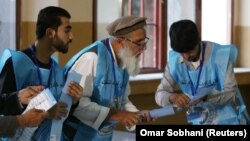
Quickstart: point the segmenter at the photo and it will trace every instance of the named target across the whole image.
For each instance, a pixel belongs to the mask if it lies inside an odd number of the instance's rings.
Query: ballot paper
[[[173,115],[175,113],[173,107],[174,106],[167,106],[162,108],[150,110],[149,113],[151,118],[157,118],[166,116]]]
[[[48,88],[46,89],[45,89],[36,96],[33,98],[31,100],[28,105],[26,109],[23,113],[25,113],[29,110],[33,108],[37,109],[41,109],[42,110],[47,111],[53,106],[57,103],[57,102],[50,90]]]
[[[202,99],[203,98],[209,94],[213,93],[214,91],[214,85],[210,85],[212,86],[202,87],[204,88],[199,88],[196,94],[195,95],[190,97],[191,100],[190,103],[192,106],[192,103],[197,101],[198,100]]]
[[[72,97],[67,94],[67,91],[69,83],[73,81],[79,83],[80,83],[80,81],[82,77],[83,76],[75,71],[71,71],[68,73],[67,80],[64,87],[62,91],[63,92],[59,100],[59,101],[63,102],[67,104],[67,109],[69,112],[71,107],[73,100],[72,102]],[[65,117],[61,118],[61,120],[53,120],[51,130],[50,137],[50,141],[60,141],[61,139],[62,126],[64,121],[68,115]]]
[[[32,98],[27,107],[23,113],[23,114],[27,112],[29,110],[33,108],[37,109],[41,109],[45,111],[47,111],[57,103],[57,102],[50,90],[48,89],[49,88],[45,89],[36,96],[33,98]],[[21,128],[17,129],[16,134],[11,138],[8,139],[11,141],[22,141],[31,140],[31,138],[33,134],[38,127],[28,127],[24,128]]]
[[[74,81],[75,82],[80,83],[80,81],[82,77],[82,75],[73,70],[73,71],[68,72],[67,79],[62,91],[64,92],[62,93],[67,93],[67,91],[69,83]]]

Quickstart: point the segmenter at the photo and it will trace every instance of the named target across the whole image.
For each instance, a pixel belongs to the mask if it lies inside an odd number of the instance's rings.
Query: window
[[[166,60],[166,42],[167,41],[162,38],[166,36],[166,30],[164,25],[165,21],[163,9],[165,9],[164,7],[164,3],[163,1],[155,0],[123,0],[122,7],[122,15],[128,15],[143,16],[147,17],[147,35],[150,39],[148,44],[147,45],[147,49],[143,54],[142,53],[140,65],[141,63],[141,73],[149,73],[162,71],[164,66],[165,66]]]
[[[207,28],[211,28],[211,21],[206,13],[211,13],[211,9],[215,10],[214,5],[215,0],[212,1],[208,0],[200,1],[202,0],[135,0],[96,0],[96,14],[96,22],[97,24],[96,31],[98,38],[96,39],[102,39],[102,37],[107,37],[107,34],[105,30],[105,26],[110,22],[121,16],[126,15],[144,16],[147,17],[147,35],[150,39],[147,45],[147,49],[141,57],[141,73],[150,73],[161,72],[163,71],[167,61],[168,51],[171,50],[168,34],[169,28],[172,23],[179,20],[184,19],[188,19],[192,20],[196,23],[201,34],[202,39],[208,39],[211,37],[215,37],[216,33],[207,34],[210,33],[206,30],[213,31]],[[231,18],[232,11],[231,6],[231,0],[224,0],[221,2],[228,11],[223,12],[224,13],[223,17],[228,17],[222,26],[228,30],[222,34],[217,34],[221,37],[228,43],[230,43],[232,22],[230,22]],[[212,3],[212,7],[208,4],[208,2]],[[214,14],[210,17],[215,18],[215,14]],[[213,18],[212,22],[217,23],[219,22],[216,22]],[[219,6],[218,10],[222,10]]]
[[[166,37],[166,27],[165,29],[166,21],[166,16],[164,11],[167,4],[162,1],[158,0],[122,0],[118,1],[108,0],[103,2],[103,0],[97,0],[97,27],[98,39],[101,39],[105,37],[105,27],[109,22],[114,20],[118,17],[128,15],[143,16],[147,17],[147,35],[150,39],[147,45],[147,49],[141,56],[141,63],[140,61],[141,69],[141,73],[150,73],[163,71],[166,63],[166,39],[162,37]],[[104,6],[106,10],[102,10]],[[107,4],[109,8],[107,10]]]
[[[222,0],[218,1],[214,0],[203,0],[202,3],[202,39],[205,40],[216,42],[220,44],[230,44],[231,42],[232,19],[232,0]]]

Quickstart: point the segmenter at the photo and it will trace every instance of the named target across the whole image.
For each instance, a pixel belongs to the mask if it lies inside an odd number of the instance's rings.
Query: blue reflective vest
[[[246,106],[245,105],[238,89],[236,96],[237,106],[236,106],[231,103],[220,105],[213,104],[208,102],[200,103],[190,108],[187,114],[187,120],[193,124],[244,124],[249,121],[249,117],[246,110]],[[196,95],[199,95],[199,90],[205,89],[208,91],[212,92],[212,88],[218,91],[224,91],[224,84],[226,76],[227,67],[230,59],[234,64],[237,57],[237,49],[234,45],[230,45],[222,46],[216,43],[206,42],[212,44],[211,53],[210,57],[204,62],[202,66],[202,70],[200,73],[200,79]],[[181,58],[180,54],[174,51],[170,51],[169,69],[171,75],[182,91],[185,94],[190,97],[194,97],[194,89],[192,89],[190,84],[193,82],[195,86],[199,75],[200,68],[196,70],[190,70],[185,63],[180,63],[179,59]],[[209,111],[207,113],[204,111]],[[205,50],[205,48],[202,49]]]
[[[42,84],[40,84],[38,77],[37,67],[33,62],[27,55],[20,51],[15,51],[8,49],[6,49],[3,53],[0,63],[0,72],[1,72],[6,62],[9,58],[11,58],[13,63],[13,68],[15,77],[16,85],[17,90],[20,90],[29,86],[43,85],[48,87],[54,96],[57,101],[60,97],[62,93],[62,86],[63,88],[65,82],[64,79],[64,75],[63,70],[54,59],[50,59],[52,60],[52,65],[51,70],[40,68],[39,68],[41,73],[42,79]],[[34,133],[32,138],[34,139],[43,141],[48,139],[50,137],[49,132],[50,134],[51,125],[52,121],[48,119],[45,119],[39,126]],[[21,131],[17,131],[17,134],[14,136],[18,139],[20,136]],[[50,79],[50,83],[48,83],[49,79],[49,75],[51,77]],[[28,138],[31,138],[30,134]],[[50,84],[50,86],[46,85]]]
[[[100,41],[96,41],[96,42],[85,48],[78,53],[66,64],[65,69],[66,74],[74,64],[79,57],[85,53],[90,51],[94,52],[98,55],[98,59],[96,73],[96,77],[94,82],[94,86],[91,98],[92,101],[100,105],[108,107],[113,107],[114,101],[115,91],[115,87],[117,87],[119,92],[121,102],[124,97],[127,83],[128,83],[129,77],[128,73],[126,69],[121,69],[117,64],[112,61],[112,56],[108,51],[108,47],[104,43]],[[113,121],[104,121],[101,125],[98,130],[96,130],[83,123],[77,124],[72,123],[68,125],[70,125],[76,129],[77,129],[76,134],[74,138],[74,141],[86,140],[91,141],[112,141],[113,130],[117,122]],[[116,82],[114,82],[114,74],[115,72],[116,78]],[[113,64],[115,69],[113,73]],[[84,114],[89,114],[87,113],[81,113]],[[120,106],[123,107],[123,105]]]

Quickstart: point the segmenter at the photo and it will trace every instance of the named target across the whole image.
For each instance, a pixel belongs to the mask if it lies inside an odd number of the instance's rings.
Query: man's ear
[[[46,31],[46,36],[50,38],[50,39],[54,38],[55,34],[55,30],[51,28],[47,28]]]

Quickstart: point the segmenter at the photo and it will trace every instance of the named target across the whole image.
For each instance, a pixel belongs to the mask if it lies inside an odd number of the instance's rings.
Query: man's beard
[[[70,42],[71,44],[71,40],[67,43],[65,44],[57,35],[55,38],[54,45],[55,49],[59,52],[63,53],[64,54],[68,52],[69,44]]]
[[[137,57],[133,55],[132,54],[130,50],[129,51],[128,47],[124,47],[119,51],[119,55],[121,59],[123,66],[125,66],[129,74],[129,75],[133,76],[137,75],[140,71],[140,67],[139,63],[140,59]]]

